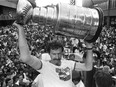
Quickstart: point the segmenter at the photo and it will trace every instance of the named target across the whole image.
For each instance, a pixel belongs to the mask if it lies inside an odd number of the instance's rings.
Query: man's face
[[[58,49],[52,50],[51,48],[50,53],[51,60],[60,60],[62,58],[63,54],[62,49],[60,48]]]

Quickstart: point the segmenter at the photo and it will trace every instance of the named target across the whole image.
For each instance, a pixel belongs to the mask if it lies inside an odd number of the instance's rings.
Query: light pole
[[[109,29],[110,25],[110,8],[111,8],[110,4],[110,0],[108,0],[108,9],[107,22],[107,26]]]

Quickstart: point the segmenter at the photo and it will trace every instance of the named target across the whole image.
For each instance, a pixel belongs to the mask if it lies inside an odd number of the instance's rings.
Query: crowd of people
[[[19,56],[18,37],[19,37],[18,34],[17,29],[16,27],[12,25],[10,25],[3,27],[2,25],[0,28],[0,87],[12,87],[13,84],[17,85],[20,87],[31,87],[31,85],[36,77],[39,73],[28,65],[22,62],[19,58],[21,56]],[[74,53],[79,55],[80,57],[80,58],[84,55],[85,51],[84,50],[85,44],[83,40],[71,37],[67,37],[63,36],[55,35],[53,31],[53,28],[49,26],[40,25],[36,24],[38,25],[31,24],[33,25],[25,25],[24,28],[30,51],[31,54],[37,57],[42,53],[46,53],[46,47],[48,42],[54,39],[59,40],[62,42],[63,42],[64,48],[64,58],[73,60],[76,61],[82,62],[84,60],[82,59],[77,59],[76,60],[76,55],[72,55],[75,57],[71,59],[71,55]],[[110,73],[113,77],[114,76],[116,75],[116,28],[112,27],[108,28],[105,26],[104,26],[100,35],[97,41],[93,43],[94,45],[93,50],[95,54],[93,55],[94,57],[94,66],[97,70],[102,69],[106,72]],[[82,82],[84,83],[85,87],[89,87],[87,86],[86,85],[87,81],[86,81],[84,76],[81,76]],[[112,83],[115,85],[116,83]]]

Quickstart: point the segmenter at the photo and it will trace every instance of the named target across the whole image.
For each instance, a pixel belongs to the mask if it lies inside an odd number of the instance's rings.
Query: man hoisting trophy
[[[41,76],[38,81],[39,85],[45,85],[43,86],[38,86],[41,87],[75,87],[75,86],[72,82],[72,72],[73,70],[82,71],[88,71],[92,70],[93,64],[93,46],[92,42],[95,42],[97,39],[102,29],[103,17],[103,12],[99,7],[91,8],[87,8],[74,5],[67,4],[63,3],[59,3],[55,5],[51,5],[43,6],[40,7],[35,5],[38,3],[32,3],[31,0],[18,0],[17,3],[16,14],[17,12],[17,17],[16,22],[18,22],[13,24],[18,28],[19,32],[19,43],[20,55],[20,59],[25,63],[29,65],[36,70],[41,73]],[[56,41],[52,41],[49,43],[47,51],[48,51],[48,55],[46,58],[50,57],[50,60],[46,61],[43,61],[42,59],[43,57],[41,56],[40,55],[38,59],[36,56],[32,56],[29,49],[26,38],[25,37],[23,26],[20,25],[23,25],[28,24],[28,23],[31,19],[34,23],[38,23],[39,25],[52,26],[54,27],[54,33],[58,35],[63,35],[78,38],[76,39],[81,39],[85,40],[86,48],[86,57],[84,61],[84,63],[76,62],[78,61],[67,60],[63,59],[63,46],[58,40]]]

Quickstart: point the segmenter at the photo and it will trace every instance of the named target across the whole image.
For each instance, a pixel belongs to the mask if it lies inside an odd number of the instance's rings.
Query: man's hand
[[[86,47],[87,48],[92,48],[93,47],[93,43],[89,43],[85,41]]]
[[[23,28],[23,26],[17,23],[16,24],[16,20],[13,24],[13,26],[17,27],[18,29]]]

